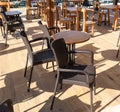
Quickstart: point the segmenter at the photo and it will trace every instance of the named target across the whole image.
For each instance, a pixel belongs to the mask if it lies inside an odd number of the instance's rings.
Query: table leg
[[[68,44],[68,51],[70,52],[68,56],[69,56],[69,63],[71,64],[75,63],[75,53],[71,53],[75,51],[75,44]]]
[[[108,8],[107,12],[108,10],[108,25],[110,25],[110,10]]]
[[[113,30],[116,30],[118,21],[118,8],[117,10],[116,8],[115,13],[113,24],[112,26]]]

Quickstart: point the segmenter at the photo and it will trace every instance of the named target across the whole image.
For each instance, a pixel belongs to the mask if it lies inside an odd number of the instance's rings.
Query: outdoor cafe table
[[[19,11],[7,11],[5,12],[6,16],[18,16],[22,13]],[[14,19],[14,18],[13,17],[13,19]]]
[[[54,35],[53,36],[54,39],[64,38],[65,41],[68,46],[69,51],[74,51],[75,49],[75,44],[80,43],[82,43],[88,41],[90,39],[90,35],[88,33],[80,31],[75,31],[71,30],[69,31],[65,31],[59,32]],[[69,61],[73,63],[75,60],[75,56],[72,54],[74,53],[70,54],[69,59],[71,60]]]
[[[120,8],[120,5],[101,5],[100,7],[101,9],[105,9],[108,10],[108,23],[110,23],[110,10],[114,10],[115,12],[114,16],[113,25],[112,26],[113,30],[116,30],[118,22],[118,15],[119,17],[118,12]]]

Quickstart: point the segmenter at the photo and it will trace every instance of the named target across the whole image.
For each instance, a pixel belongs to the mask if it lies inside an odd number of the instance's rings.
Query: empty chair
[[[65,17],[63,16],[61,11],[61,7],[57,6],[56,7],[56,26],[60,26],[60,31],[62,28],[62,26],[65,25],[66,29],[71,29],[71,27],[72,19],[67,17]],[[62,25],[62,24],[63,24],[64,25]]]
[[[105,26],[107,22],[107,16],[108,18],[108,25],[110,21],[110,17],[108,17],[109,13],[108,15],[109,11],[107,9],[103,9],[100,7],[100,3],[99,0],[93,2],[94,14],[97,14],[98,17],[97,22],[98,20],[98,25],[101,25],[102,22],[104,22]],[[104,19],[105,20],[103,20],[103,19]]]
[[[58,86],[58,83],[59,85],[60,83],[62,88],[62,84],[73,84],[84,86],[88,87],[90,90],[90,111],[93,112],[93,90],[95,86],[95,68],[93,64],[93,53],[90,51],[73,51],[70,53],[84,53],[89,54],[91,58],[90,59],[90,64],[86,65],[76,64],[77,63],[71,64],[69,64],[68,53],[69,55],[69,53],[64,40],[63,38],[55,40],[52,43],[52,49],[54,53],[57,65],[58,66],[57,71],[57,77],[55,86],[54,91],[54,93],[50,109],[52,110],[53,108],[55,97]]]
[[[94,14],[94,16],[93,20],[95,20],[95,14],[98,18],[99,7],[100,9],[100,4],[99,0],[95,1],[93,3]]]
[[[90,5],[89,0],[84,0],[82,4],[83,7],[90,7]]]
[[[89,32],[89,29],[91,30],[91,33],[90,34],[93,36],[94,35],[94,26],[95,26],[95,22],[93,20],[92,16],[91,18],[89,18],[90,16],[88,16],[88,13],[91,12],[93,13],[93,11],[92,10],[86,10],[85,8],[77,8],[76,30],[79,30],[79,25],[82,24],[83,27],[83,29],[82,29],[84,32]],[[82,21],[80,19],[82,19]],[[89,27],[91,27],[89,28]],[[90,28],[91,28],[91,29]]]
[[[8,99],[6,100],[1,103],[0,104],[0,112],[14,112],[12,100],[10,99]]]
[[[67,17],[67,12],[66,7],[67,9],[68,3],[66,2],[62,2],[62,15],[65,17]]]
[[[4,31],[3,32],[3,36],[5,39],[5,44],[7,44],[8,33],[11,33],[9,34],[14,33],[16,32],[14,31],[20,30],[20,31],[24,29],[24,25],[20,16],[16,15],[11,16],[7,16],[5,12],[7,11],[5,7],[3,6],[4,7],[0,7],[0,15],[2,19],[2,23]]]
[[[30,41],[29,41],[27,36],[25,32],[26,31],[21,31],[20,33],[22,37],[22,39],[26,47],[28,52],[27,55],[27,59],[24,73],[24,77],[26,77],[26,74],[28,62],[29,59],[31,66],[30,76],[29,80],[28,87],[27,91],[29,92],[30,91],[30,87],[32,76],[33,69],[35,65],[41,64],[49,62],[52,62],[53,68],[54,70],[54,62],[55,58],[54,60],[54,55],[51,49],[50,50],[49,39],[47,36],[46,38],[44,37],[37,38]],[[47,42],[48,48],[36,51],[33,51],[33,49],[31,45],[31,43],[39,41],[40,41],[43,40],[47,40]]]

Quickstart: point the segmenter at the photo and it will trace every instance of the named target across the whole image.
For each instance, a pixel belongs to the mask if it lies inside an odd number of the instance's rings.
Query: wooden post
[[[119,0],[113,0],[113,5],[117,5],[118,1]]]
[[[29,19],[29,10],[31,6],[30,7],[31,3],[31,0],[26,0],[26,18]]]
[[[10,1],[8,0],[9,1],[4,2],[6,1],[0,1],[0,6],[5,6],[8,12],[9,10],[10,12]]]
[[[7,5],[7,10],[10,11],[10,0],[8,0]]]
[[[47,11],[47,21],[48,27],[53,27],[54,25],[54,0],[48,0],[47,9],[48,13]]]

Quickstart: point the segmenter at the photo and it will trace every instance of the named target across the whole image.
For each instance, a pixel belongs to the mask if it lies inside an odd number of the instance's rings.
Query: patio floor
[[[2,44],[0,46],[0,102],[10,97],[13,101],[14,107],[15,112],[50,112],[51,96],[52,98],[55,81],[55,74],[57,73],[52,71],[51,63],[49,63],[49,69],[46,69],[46,64],[36,66],[33,73],[33,77],[31,85],[31,91],[27,93],[27,83],[29,76],[29,72],[26,78],[23,77],[24,72],[24,68],[26,60],[26,53],[27,55],[26,49],[19,35],[15,39],[9,34],[8,44],[10,44],[6,47]],[[95,32],[94,37],[91,37],[90,40],[84,43],[75,45],[77,49],[87,50],[91,50],[94,52],[94,56],[97,75],[96,80],[96,89],[97,93],[94,97],[94,112],[120,112],[120,58],[116,58],[116,54],[118,47],[116,46],[119,33],[119,29],[113,32],[111,26],[106,26],[102,24],[102,26],[95,26]],[[89,112],[90,101],[89,100],[89,89],[84,87],[74,85],[70,86],[68,85],[64,85],[62,90],[58,92],[53,111],[51,112]],[[25,25],[25,29],[28,35],[29,39],[34,38],[39,36],[40,31],[38,23],[38,19],[34,20],[29,20],[23,19]],[[83,62],[81,63],[86,63],[86,56],[80,56],[82,57],[76,56],[77,60]],[[35,49],[41,48],[41,43],[36,43],[33,45]],[[1,35],[0,43],[5,43]]]

